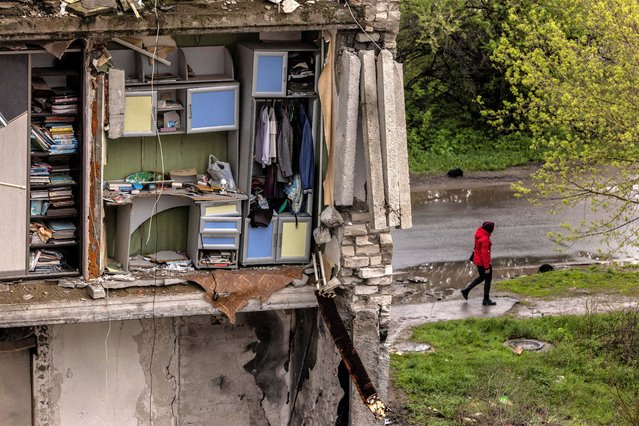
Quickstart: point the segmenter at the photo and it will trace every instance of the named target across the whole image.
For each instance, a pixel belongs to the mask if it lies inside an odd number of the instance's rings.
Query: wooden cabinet
[[[319,73],[319,51],[313,44],[297,43],[269,44],[254,42],[238,43],[238,74],[242,89],[240,135],[240,176],[238,184],[241,190],[254,196],[263,196],[271,207],[277,211],[268,227],[257,228],[251,227],[249,219],[244,220],[241,264],[298,263],[307,262],[310,258],[314,198],[320,179],[316,172],[320,167],[314,167],[317,157],[319,128],[319,102],[317,98],[317,80]],[[278,146],[276,160],[271,162],[272,153],[264,154],[267,144],[263,142],[267,136],[265,124],[275,122],[278,133],[286,121],[294,131],[286,161],[282,161],[281,152]],[[295,175],[314,176],[314,185],[308,185],[309,179],[304,179],[305,185],[297,202],[285,200],[283,193],[290,188]],[[290,160],[291,169],[283,173],[278,167]],[[310,146],[302,144],[305,136],[312,139]],[[246,205],[245,214],[249,215],[252,206]],[[309,162],[302,162],[303,155]],[[304,169],[308,164],[314,165],[310,168]]]
[[[158,133],[196,133],[237,130],[239,122],[238,114],[239,106],[239,85],[233,82],[228,83],[215,83],[202,87],[185,87],[184,85],[166,86],[155,88],[136,86],[135,90],[129,90],[125,93],[124,116],[124,130],[123,137],[152,136]]]
[[[212,132],[237,130],[239,125],[239,84],[234,81],[234,69],[230,54],[224,46],[180,47],[169,55],[170,66],[158,62],[152,66],[147,58],[129,49],[118,49],[111,51],[115,68],[124,70],[125,76],[124,127],[122,137],[152,136],[160,133],[175,134]]]
[[[245,219],[242,258],[242,264],[248,265],[253,264],[286,263],[307,262],[310,257],[312,222],[312,216],[295,216],[288,214],[274,216],[270,224],[266,227],[252,227],[249,218]]]
[[[204,202],[197,202],[190,207],[188,246],[189,256],[196,268],[237,268],[238,253],[242,228],[241,223],[241,201],[206,201]]]

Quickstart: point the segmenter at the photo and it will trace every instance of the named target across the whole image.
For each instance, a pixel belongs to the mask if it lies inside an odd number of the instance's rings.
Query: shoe
[[[462,289],[461,292],[462,295],[465,300],[468,300],[468,290],[464,289]]]
[[[488,300],[484,300],[482,303],[482,305],[487,306],[491,306],[496,305],[496,302],[493,301],[489,299]]]

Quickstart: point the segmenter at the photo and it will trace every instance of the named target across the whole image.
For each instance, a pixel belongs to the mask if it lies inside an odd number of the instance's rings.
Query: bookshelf
[[[30,54],[31,85],[29,110],[30,114],[29,143],[30,157],[28,173],[29,212],[27,275],[63,276],[79,274],[81,269],[81,246],[82,224],[79,217],[82,210],[81,192],[82,182],[82,112],[81,57],[79,53],[67,53],[62,60],[57,60],[49,54]]]

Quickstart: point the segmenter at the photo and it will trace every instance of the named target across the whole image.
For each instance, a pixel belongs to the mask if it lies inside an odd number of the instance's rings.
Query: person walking
[[[489,221],[485,221],[475,232],[474,241],[474,248],[471,259],[478,269],[479,276],[460,291],[465,300],[468,300],[468,295],[471,290],[484,281],[484,293],[482,305],[489,306],[496,305],[496,302],[492,301],[489,296],[492,278],[491,249],[492,244],[490,238],[495,226],[493,222]]]

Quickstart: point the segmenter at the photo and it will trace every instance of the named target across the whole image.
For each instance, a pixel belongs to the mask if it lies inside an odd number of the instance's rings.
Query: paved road
[[[557,215],[549,213],[550,202],[540,206],[531,206],[526,200],[514,197],[510,185],[511,179],[502,179],[497,175],[491,178],[484,178],[479,186],[477,180],[462,178],[454,182],[440,181],[414,188],[412,195],[413,227],[408,230],[393,230],[394,247],[393,266],[397,270],[424,264],[467,260],[473,245],[473,236],[476,229],[484,220],[491,220],[497,224],[493,236],[493,258],[502,265],[514,263],[530,263],[586,262],[596,256],[597,250],[601,245],[600,241],[593,239],[578,242],[570,246],[559,246],[548,238],[549,231],[559,231],[561,222],[577,223],[589,214],[589,210],[582,207]],[[617,253],[620,258],[632,257],[632,253]],[[466,181],[469,189],[464,188]]]

